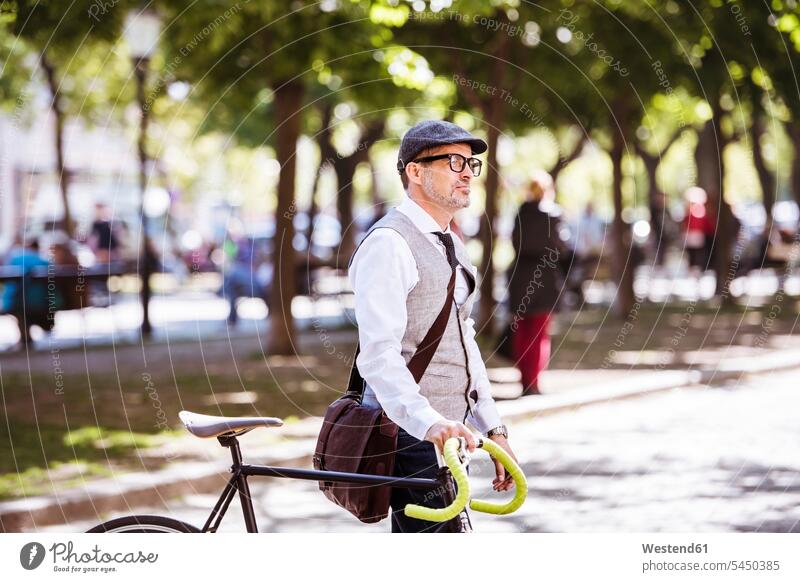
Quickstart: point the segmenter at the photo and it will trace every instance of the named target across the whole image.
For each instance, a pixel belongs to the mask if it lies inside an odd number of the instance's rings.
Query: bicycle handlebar
[[[430,508],[415,504],[408,504],[404,510],[406,516],[427,521],[444,522],[454,518],[463,510],[469,500],[470,486],[466,469],[467,460],[462,462],[458,454],[459,447],[463,448],[463,439],[453,437],[447,440],[444,446],[443,455],[445,462],[449,468],[457,485],[457,494],[453,503],[444,508]]]
[[[527,481],[520,467],[504,449],[489,439],[477,438],[477,447],[483,449],[502,464],[515,483],[515,496],[505,504],[475,499],[470,500],[470,486],[466,469],[469,459],[464,439],[452,437],[445,442],[443,457],[452,474],[457,486],[456,499],[448,507],[435,509],[413,504],[406,505],[404,512],[408,517],[437,522],[447,521],[455,517],[469,504],[470,508],[476,511],[499,515],[505,515],[513,512],[521,507],[527,497]],[[464,460],[460,459],[459,447]]]
[[[470,500],[470,508],[476,511],[493,514],[504,515],[514,512],[521,507],[525,500],[527,495],[527,480],[522,470],[516,462],[505,450],[490,439],[480,439],[482,448],[491,456],[500,462],[508,473],[512,478],[515,484],[515,493],[513,498],[509,501],[505,503],[500,503],[474,499]]]

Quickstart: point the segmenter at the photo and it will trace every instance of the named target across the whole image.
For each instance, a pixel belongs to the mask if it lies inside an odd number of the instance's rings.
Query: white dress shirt
[[[358,369],[367,385],[363,401],[365,405],[381,405],[388,417],[411,435],[421,440],[433,424],[444,419],[422,395],[401,353],[401,342],[406,330],[407,318],[407,296],[419,280],[416,262],[408,243],[396,230],[381,227],[368,236],[357,250],[349,269],[349,279],[355,294],[355,310],[361,350],[357,360]],[[475,338],[474,321],[470,317],[462,325],[464,342],[468,352],[469,371],[478,399],[467,420],[482,433],[502,424],[491,391],[484,362]],[[446,257],[445,247],[433,232],[451,233],[449,226],[443,231],[434,218],[407,195],[397,210],[407,216],[441,254]],[[469,285],[463,266],[458,265],[454,298],[457,305],[461,306],[469,295]],[[478,270],[472,265],[474,277]]]

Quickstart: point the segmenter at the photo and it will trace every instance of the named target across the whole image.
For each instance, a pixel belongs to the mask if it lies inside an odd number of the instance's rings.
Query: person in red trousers
[[[552,178],[545,171],[538,171],[533,175],[526,194],[526,200],[519,208],[512,235],[515,258],[509,272],[509,299],[511,335],[515,362],[521,373],[523,396],[540,394],[539,385],[539,374],[546,368],[550,354],[550,343],[549,328],[552,314],[558,301],[563,284],[559,263],[564,261],[566,250],[559,236],[559,220],[548,212],[554,206],[554,187]]]

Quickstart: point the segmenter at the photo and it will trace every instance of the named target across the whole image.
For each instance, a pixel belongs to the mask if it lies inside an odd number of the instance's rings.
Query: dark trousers
[[[391,528],[392,533],[439,533],[460,531],[460,524],[458,517],[447,522],[433,522],[407,517],[403,510],[407,504],[416,504],[434,508],[442,508],[448,504],[443,493],[442,487],[431,490],[392,488],[390,505],[392,509]],[[401,428],[398,433],[398,437],[394,476],[436,479],[440,472],[433,443],[416,439]]]

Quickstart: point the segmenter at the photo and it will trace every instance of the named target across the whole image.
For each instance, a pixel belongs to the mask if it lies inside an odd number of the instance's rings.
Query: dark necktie
[[[444,245],[446,250],[446,254],[448,262],[453,270],[457,270],[456,269],[458,262],[456,258],[455,253],[454,243],[452,237],[449,233],[445,233],[436,231],[434,233],[441,241]]]
[[[445,246],[448,263],[455,272],[459,263],[456,258],[454,244],[451,234],[435,231],[434,233],[441,241]],[[476,284],[470,274],[466,278],[469,288],[469,293],[473,292]]]

